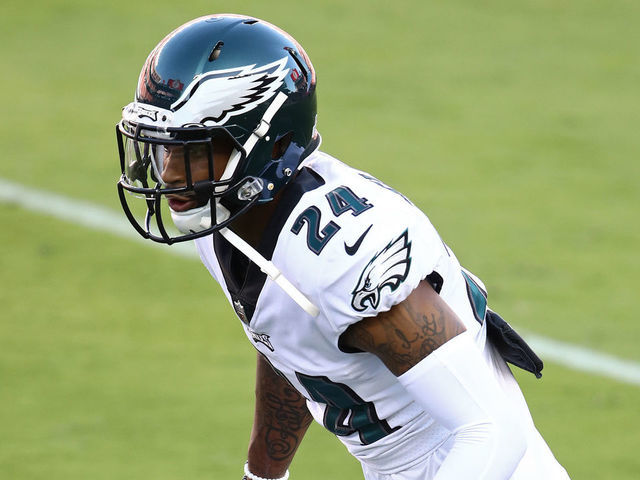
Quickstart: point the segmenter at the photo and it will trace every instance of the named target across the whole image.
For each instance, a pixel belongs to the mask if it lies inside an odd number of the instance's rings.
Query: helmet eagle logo
[[[370,307],[375,309],[379,306],[382,288],[388,287],[393,293],[407,277],[411,262],[410,254],[411,243],[408,239],[408,230],[405,230],[399,237],[392,241],[382,250],[375,255],[366,266],[360,276],[357,285],[352,292],[352,307],[360,313]]]
[[[251,65],[223,70],[211,71],[198,75],[194,79],[185,89],[182,95],[171,105],[171,109],[176,113],[176,118],[186,115],[192,122],[194,118],[198,118],[200,123],[207,123],[217,125],[224,125],[230,118],[250,111],[271,98],[280,89],[289,70],[286,66],[288,58],[284,57],[279,60],[262,66]]]

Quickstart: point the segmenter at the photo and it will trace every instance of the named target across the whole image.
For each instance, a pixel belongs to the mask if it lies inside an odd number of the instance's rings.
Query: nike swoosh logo
[[[352,246],[347,245],[346,242],[344,244],[345,250],[348,255],[353,256],[357,251],[361,245],[365,237],[368,233],[372,227],[372,223],[357,240]]]

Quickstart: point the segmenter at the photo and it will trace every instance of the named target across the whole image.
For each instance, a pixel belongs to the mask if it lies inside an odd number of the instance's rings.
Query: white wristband
[[[256,475],[250,472],[248,465],[248,461],[244,465],[244,476],[249,480],[288,480],[289,476],[289,470],[287,469],[285,473],[282,477],[271,479],[264,478]]]

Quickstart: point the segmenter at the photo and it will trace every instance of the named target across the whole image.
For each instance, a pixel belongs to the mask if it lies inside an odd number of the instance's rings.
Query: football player
[[[243,477],[249,480],[289,478],[288,468],[312,418],[338,437],[362,465],[365,479],[423,480],[496,479],[568,479],[536,428],[507,361],[539,376],[543,364],[508,324],[488,308],[484,284],[461,266],[426,216],[404,196],[362,171],[355,170],[319,150],[321,138],[316,128],[316,75],[306,52],[289,34],[264,21],[240,15],[212,15],[193,20],[170,33],[151,52],[140,73],[134,101],[125,107],[116,129],[122,174],[117,186],[127,218],[143,237],[166,244],[194,240],[204,265],[221,286],[257,354],[256,408]]]

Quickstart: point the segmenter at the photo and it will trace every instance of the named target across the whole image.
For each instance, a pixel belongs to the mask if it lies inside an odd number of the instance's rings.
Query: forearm
[[[422,282],[408,298],[388,311],[353,325],[343,334],[343,340],[348,346],[375,354],[380,358],[413,398],[433,419],[452,433],[452,446],[435,479],[442,480],[475,479],[489,480],[508,479],[526,450],[526,441],[515,416],[502,391],[471,336],[455,313],[427,283]]]
[[[305,399],[284,379],[273,370],[270,365],[262,355],[258,354],[256,380],[256,400],[254,422],[249,445],[248,455],[249,469],[253,474],[266,478],[278,478],[284,475],[292,460],[298,447],[301,442],[312,419],[306,405]]]
[[[435,478],[439,480],[454,480],[462,478],[472,478],[480,480],[509,479],[526,451],[526,442],[524,434],[516,416],[496,381],[492,376],[473,340],[467,332],[450,340],[432,353],[421,362],[399,377],[399,380],[416,401],[439,423],[451,431],[453,435],[452,447],[440,468]]]

